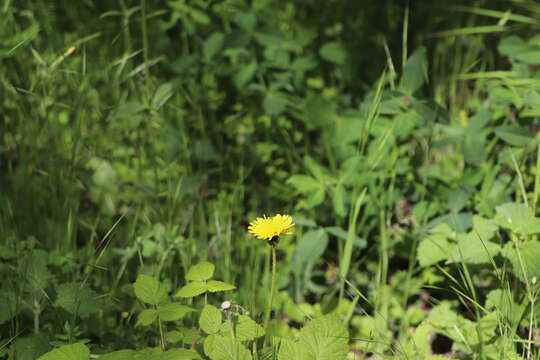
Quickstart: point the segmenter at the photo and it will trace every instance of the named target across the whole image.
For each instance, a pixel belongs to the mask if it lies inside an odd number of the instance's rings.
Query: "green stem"
[[[268,333],[268,328],[272,306],[275,289],[276,281],[276,262],[277,264],[275,246],[271,246],[272,262],[272,272],[271,287],[269,299],[268,301],[264,324],[265,333]]]

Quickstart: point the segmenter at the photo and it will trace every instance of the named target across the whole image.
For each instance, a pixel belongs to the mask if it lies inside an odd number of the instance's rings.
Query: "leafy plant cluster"
[[[432,7],[416,2],[344,1],[210,0],[130,1],[7,1],[0,5],[0,259],[0,356],[16,359],[296,359],[305,360],[359,358],[440,359],[445,358],[496,359],[538,358],[538,281],[540,266],[538,199],[540,189],[538,118],[540,112],[538,6],[533,2],[444,1]],[[247,222],[259,215],[291,212],[296,223],[294,236],[280,238],[276,299],[268,328],[261,317],[270,287],[270,257],[264,245],[245,234]]]

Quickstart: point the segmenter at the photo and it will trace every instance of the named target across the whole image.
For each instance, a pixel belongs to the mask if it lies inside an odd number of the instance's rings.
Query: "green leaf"
[[[184,317],[187,313],[196,311],[194,309],[176,302],[169,303],[159,306],[158,311],[161,320],[166,321],[175,321],[180,319]]]
[[[313,191],[324,187],[317,180],[312,177],[305,175],[292,175],[286,182],[291,185],[295,188],[300,192],[305,193]]]
[[[235,334],[237,340],[242,341],[253,340],[259,337],[264,336],[265,332],[263,328],[249,317],[250,316],[244,315],[238,315],[238,322],[235,329],[236,330]]]
[[[344,187],[340,184],[338,184],[335,188],[333,194],[333,201],[334,209],[337,215],[341,217],[345,216],[347,212],[346,210],[345,199],[345,192]]]
[[[417,257],[421,267],[429,266],[449,258],[451,254],[451,245],[448,241],[446,235],[442,234],[431,234],[423,240],[420,243],[417,250]]]
[[[214,275],[215,265],[209,262],[202,262],[191,267],[186,275],[186,280],[197,281],[202,281],[210,279]]]
[[[154,309],[145,309],[138,315],[138,319],[136,325],[137,326],[147,326],[153,323],[157,318],[157,311]]]
[[[298,360],[310,360],[314,359],[308,355],[309,347],[303,344],[286,339],[281,339],[280,344],[278,355],[278,360],[289,360],[293,359]]]
[[[269,115],[278,115],[282,113],[285,109],[287,104],[286,98],[282,95],[278,93],[268,92],[263,101],[263,105],[265,112]]]
[[[158,111],[169,99],[173,94],[174,93],[174,89],[172,83],[167,82],[167,83],[162,84],[156,91],[152,99],[152,104],[151,102],[152,108],[156,111]]]
[[[0,292],[0,324],[4,323],[8,321],[14,317],[20,312],[21,308],[19,304],[20,299],[16,295],[15,293],[11,291],[3,288]]]
[[[203,309],[200,316],[199,320],[199,324],[202,330],[209,334],[214,334],[218,332],[222,321],[222,315],[220,310],[213,306],[207,304]]]
[[[463,261],[467,263],[474,264],[490,263],[493,258],[501,252],[501,248],[498,244],[479,238],[478,234],[472,233],[466,234],[458,234],[458,242],[454,249],[452,257],[455,261]]]
[[[129,119],[146,109],[144,106],[138,103],[126,103],[120,105],[113,110],[108,116],[107,121],[111,121],[123,119]]]
[[[74,343],[76,344],[64,345],[57,349],[51,351],[45,354],[38,358],[38,360],[88,360],[90,357],[90,352],[87,346],[81,343]]]
[[[308,352],[310,359],[317,360],[327,360],[346,359],[348,352],[348,345],[349,337],[347,329],[342,320],[334,315],[326,315],[313,320],[300,331],[299,342]]]
[[[521,245],[519,254],[516,252],[515,243],[511,242],[506,244],[503,250],[504,257],[508,259],[512,265],[514,274],[523,281],[524,279],[524,270],[530,282],[534,277],[538,281],[540,278],[540,241],[527,241]],[[521,256],[521,261],[520,263],[519,256]],[[521,265],[521,264],[523,264],[523,269]]]
[[[87,317],[87,316],[100,310],[98,295],[86,286],[79,283],[67,283],[60,285],[57,289],[57,298],[55,302],[55,306],[59,306],[71,314],[78,315],[83,318]]]
[[[208,290],[206,282],[202,281],[193,281],[182,287],[174,296],[176,297],[180,297],[187,298],[194,297],[201,294],[206,292]]]
[[[250,81],[253,77],[254,76],[257,69],[257,62],[253,62],[245,66],[242,66],[240,71],[236,74],[234,78],[234,82],[237,88],[240,89],[244,88]]]
[[[334,41],[325,43],[321,48],[319,52],[322,58],[330,62],[340,65],[344,63],[347,56],[347,52],[341,42]]]
[[[496,208],[496,213],[495,220],[498,225],[504,228],[506,228],[518,234],[524,235],[540,233],[540,219],[534,216],[532,209],[522,204],[514,203],[506,203],[497,207]]]
[[[208,60],[212,59],[221,49],[223,46],[224,39],[225,37],[223,33],[219,32],[215,32],[204,42],[203,47],[204,59]]]
[[[212,346],[212,351],[210,352],[210,356],[212,360],[251,360],[252,358],[251,354],[247,348],[239,341],[229,338],[224,337],[219,335],[215,335]]]
[[[427,52],[425,47],[417,48],[409,58],[403,70],[403,74],[400,80],[399,86],[402,90],[411,95],[415,93],[423,84],[427,77],[428,64],[427,57]]]
[[[39,334],[37,334],[25,337],[19,337],[14,341],[12,346],[10,346],[10,353],[12,351],[13,359],[22,360],[35,360],[40,356],[44,354],[52,348],[49,344],[49,337],[42,333]],[[2,356],[0,354],[0,359]]]
[[[534,136],[526,129],[520,126],[516,125],[505,125],[494,128],[495,134],[507,143],[514,146],[520,147],[524,147],[530,144],[530,142],[534,140]]]
[[[321,257],[328,245],[328,235],[324,229],[319,229],[317,230],[312,230],[305,233],[302,237],[294,252],[291,267],[295,273],[300,274],[303,270],[306,264],[315,261]]]
[[[192,350],[185,349],[179,348],[174,348],[176,349],[171,349],[166,351],[162,354],[161,355],[158,360],[194,360],[201,359],[201,358],[196,351]]]
[[[134,289],[136,297],[140,300],[146,303],[153,305],[157,305],[165,299],[167,295],[166,289],[162,287],[159,281],[153,277],[146,275],[140,274],[134,284]]]
[[[20,273],[25,275],[27,280],[31,285],[33,289],[38,290],[44,288],[47,284],[50,277],[51,276],[47,268],[48,256],[47,251],[34,249],[23,258],[22,264],[22,268]]]
[[[223,291],[232,290],[236,288],[234,285],[230,284],[220,281],[215,280],[212,280],[208,281],[207,286],[208,291],[213,292]]]

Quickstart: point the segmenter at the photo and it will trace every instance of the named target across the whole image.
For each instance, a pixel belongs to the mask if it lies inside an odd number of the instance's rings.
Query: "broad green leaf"
[[[471,233],[466,234],[459,234],[457,244],[454,248],[452,258],[456,261],[462,261],[471,264],[475,264],[490,263],[493,258],[498,255],[501,250],[500,245],[484,239],[480,239],[477,234]]]
[[[177,297],[181,297],[185,298],[194,297],[201,294],[206,292],[208,290],[206,282],[202,281],[193,281],[182,287],[174,296]]]
[[[413,53],[409,58],[403,70],[403,74],[401,77],[399,86],[402,90],[411,95],[415,93],[423,84],[427,78],[428,65],[426,48],[421,47],[416,50]]]
[[[247,13],[239,11],[238,11],[234,17],[234,22],[240,26],[242,28],[247,31],[253,31],[255,28],[257,21],[257,20],[256,16],[252,13]]]
[[[496,208],[495,222],[500,226],[509,229],[518,234],[525,235],[539,233],[540,231],[540,219],[533,216],[532,209],[522,204],[514,203],[506,203],[497,207]]]
[[[71,314],[80,316],[84,318],[91,314],[100,310],[100,301],[97,294],[87,287],[87,285],[83,285],[80,283],[67,283],[60,285],[57,289],[57,298],[54,304],[62,308]]]
[[[220,310],[213,306],[207,304],[203,309],[200,316],[199,320],[199,324],[202,330],[209,334],[214,334],[218,332],[222,321],[222,314]]]
[[[439,262],[450,258],[452,252],[451,250],[452,246],[447,239],[447,236],[443,234],[431,234],[423,240],[420,243],[417,250],[417,257],[421,267],[429,266]]]
[[[243,345],[240,341],[218,335],[216,335],[213,341],[213,350],[210,354],[211,360],[251,360],[252,358],[250,351]]]
[[[176,330],[173,330],[171,331],[166,332],[164,336],[166,341],[170,343],[177,343],[183,340],[183,335],[180,331]]]
[[[346,327],[338,317],[333,315],[326,315],[313,320],[300,331],[299,342],[308,352],[310,359],[317,360],[331,360],[344,359],[347,357],[348,349],[349,335]]]
[[[535,277],[537,282],[540,278],[540,242],[531,240],[524,243],[520,246],[519,255],[516,250],[515,243],[511,242],[506,244],[503,250],[504,257],[509,260],[512,265],[513,273],[522,280],[524,279],[524,271],[530,281]]]
[[[157,318],[157,311],[154,309],[144,309],[138,316],[136,326],[147,326],[153,323]]]
[[[314,261],[320,258],[328,246],[328,235],[324,229],[310,230],[304,234],[294,252],[291,266],[293,271],[298,274],[302,272],[306,264]]]
[[[49,344],[50,338],[41,332],[40,334],[36,334],[25,337],[19,337],[15,339],[13,343],[10,347],[10,351],[13,355],[13,359],[22,360],[34,360],[49,351],[52,348]],[[0,354],[0,359],[2,356]]]
[[[344,63],[347,56],[347,52],[341,42],[334,41],[325,43],[321,48],[319,52],[322,58],[326,60],[340,65]]]
[[[65,345],[60,347],[45,354],[38,358],[38,360],[88,360],[90,357],[90,352],[87,346],[81,343],[74,343],[76,344]]]
[[[179,348],[174,348],[176,349],[171,349],[166,351],[161,354],[158,360],[194,360],[201,359],[201,358],[196,351],[192,350],[185,349]]]
[[[215,280],[212,280],[208,281],[207,286],[208,291],[213,292],[223,291],[232,290],[236,288],[234,285],[230,284],[220,281]]]
[[[505,125],[494,128],[495,134],[507,143],[514,146],[523,147],[527,146],[530,142],[534,140],[534,136],[526,129],[517,125]]]
[[[48,256],[49,256],[47,252],[43,250],[33,249],[23,257],[22,264],[22,268],[19,274],[23,274],[31,285],[33,289],[38,290],[44,288],[47,284],[50,277],[51,276],[47,268]]]
[[[197,281],[202,281],[210,279],[214,275],[215,265],[209,262],[202,262],[191,267],[186,275],[186,280]]]
[[[259,337],[264,336],[265,332],[263,328],[248,316],[246,315],[238,315],[238,322],[235,328],[235,335],[237,340],[242,341],[253,340]]]
[[[293,359],[298,360],[312,360],[313,358],[308,354],[309,347],[306,345],[286,339],[281,339],[280,344],[278,355],[278,360],[289,360]]]
[[[140,300],[146,303],[153,305],[157,305],[165,299],[167,295],[166,289],[162,287],[159,281],[153,277],[148,275],[140,274],[134,284],[134,289],[136,297]]]
[[[161,320],[166,321],[174,321],[178,320],[186,315],[187,313],[195,311],[193,308],[183,305],[179,303],[173,302],[174,303],[169,303],[159,306],[158,313]]]

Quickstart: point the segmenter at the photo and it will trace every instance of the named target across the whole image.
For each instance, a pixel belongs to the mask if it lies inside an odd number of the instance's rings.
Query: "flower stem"
[[[275,246],[271,246],[272,262],[272,273],[271,286],[270,295],[268,301],[264,324],[265,333],[267,334],[271,311],[272,311],[272,306],[275,289],[276,283],[276,251]]]

